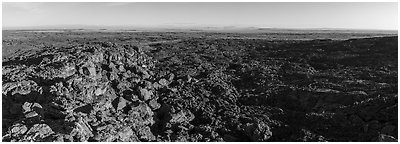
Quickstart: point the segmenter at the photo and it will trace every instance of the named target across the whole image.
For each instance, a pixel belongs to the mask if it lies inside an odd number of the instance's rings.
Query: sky
[[[357,3],[345,2],[297,3],[292,2],[280,3],[273,2],[255,3],[234,2],[230,3],[214,3],[210,2],[206,3],[142,3],[138,2],[122,3],[98,3],[89,2],[85,3],[81,2],[67,3],[19,3],[2,2],[2,28],[9,27],[61,26],[71,25],[106,26],[141,26],[154,27],[152,26],[205,27],[211,26],[218,27],[228,27],[232,26],[239,27],[287,28],[333,28],[356,29],[368,29],[397,30],[398,20],[397,3],[392,2],[378,3]]]

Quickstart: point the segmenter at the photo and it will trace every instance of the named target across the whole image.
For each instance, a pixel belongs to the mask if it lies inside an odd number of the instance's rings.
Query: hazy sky
[[[64,25],[90,25],[113,26],[154,26],[165,25],[188,26],[249,26],[283,28],[346,28],[369,29],[397,29],[397,3],[290,3],[195,3],[77,3],[3,3],[3,27],[45,26]]]

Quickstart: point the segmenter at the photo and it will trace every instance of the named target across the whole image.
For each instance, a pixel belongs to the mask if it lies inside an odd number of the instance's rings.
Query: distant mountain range
[[[195,26],[191,25],[187,26],[183,25],[173,25],[151,26],[111,26],[89,25],[59,25],[55,26],[44,26],[22,27],[3,27],[3,30],[58,30],[89,31],[138,31],[161,32],[226,32],[249,33],[375,33],[394,34],[398,34],[397,30],[385,30],[361,29],[355,29],[333,28],[274,28],[256,27],[234,26]]]

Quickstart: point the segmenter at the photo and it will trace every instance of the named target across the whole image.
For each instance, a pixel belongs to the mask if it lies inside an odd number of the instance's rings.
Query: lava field
[[[398,36],[365,37],[361,38],[348,37],[341,39],[330,39],[330,34],[323,39],[245,38],[249,36],[244,34],[231,38],[226,38],[231,34],[195,33],[149,33],[53,32],[33,32],[3,31],[2,82],[2,141],[89,142],[117,142],[121,141],[138,142],[154,141],[167,142],[171,141],[190,142],[254,142],[258,141],[287,142],[327,141],[332,142],[398,141]]]

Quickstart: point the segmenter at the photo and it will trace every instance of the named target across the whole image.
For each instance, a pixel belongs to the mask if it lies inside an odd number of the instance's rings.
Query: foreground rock
[[[158,90],[150,85],[157,82],[150,69],[154,67],[153,60],[145,54],[138,52],[135,46],[98,43],[57,49],[45,49],[39,54],[26,57],[22,61],[16,60],[10,64],[3,65],[3,106],[3,141],[152,141],[157,140],[151,129],[155,122],[153,118],[156,109],[160,107],[154,94]],[[25,62],[35,61],[29,64]],[[162,81],[163,86],[167,83]]]

